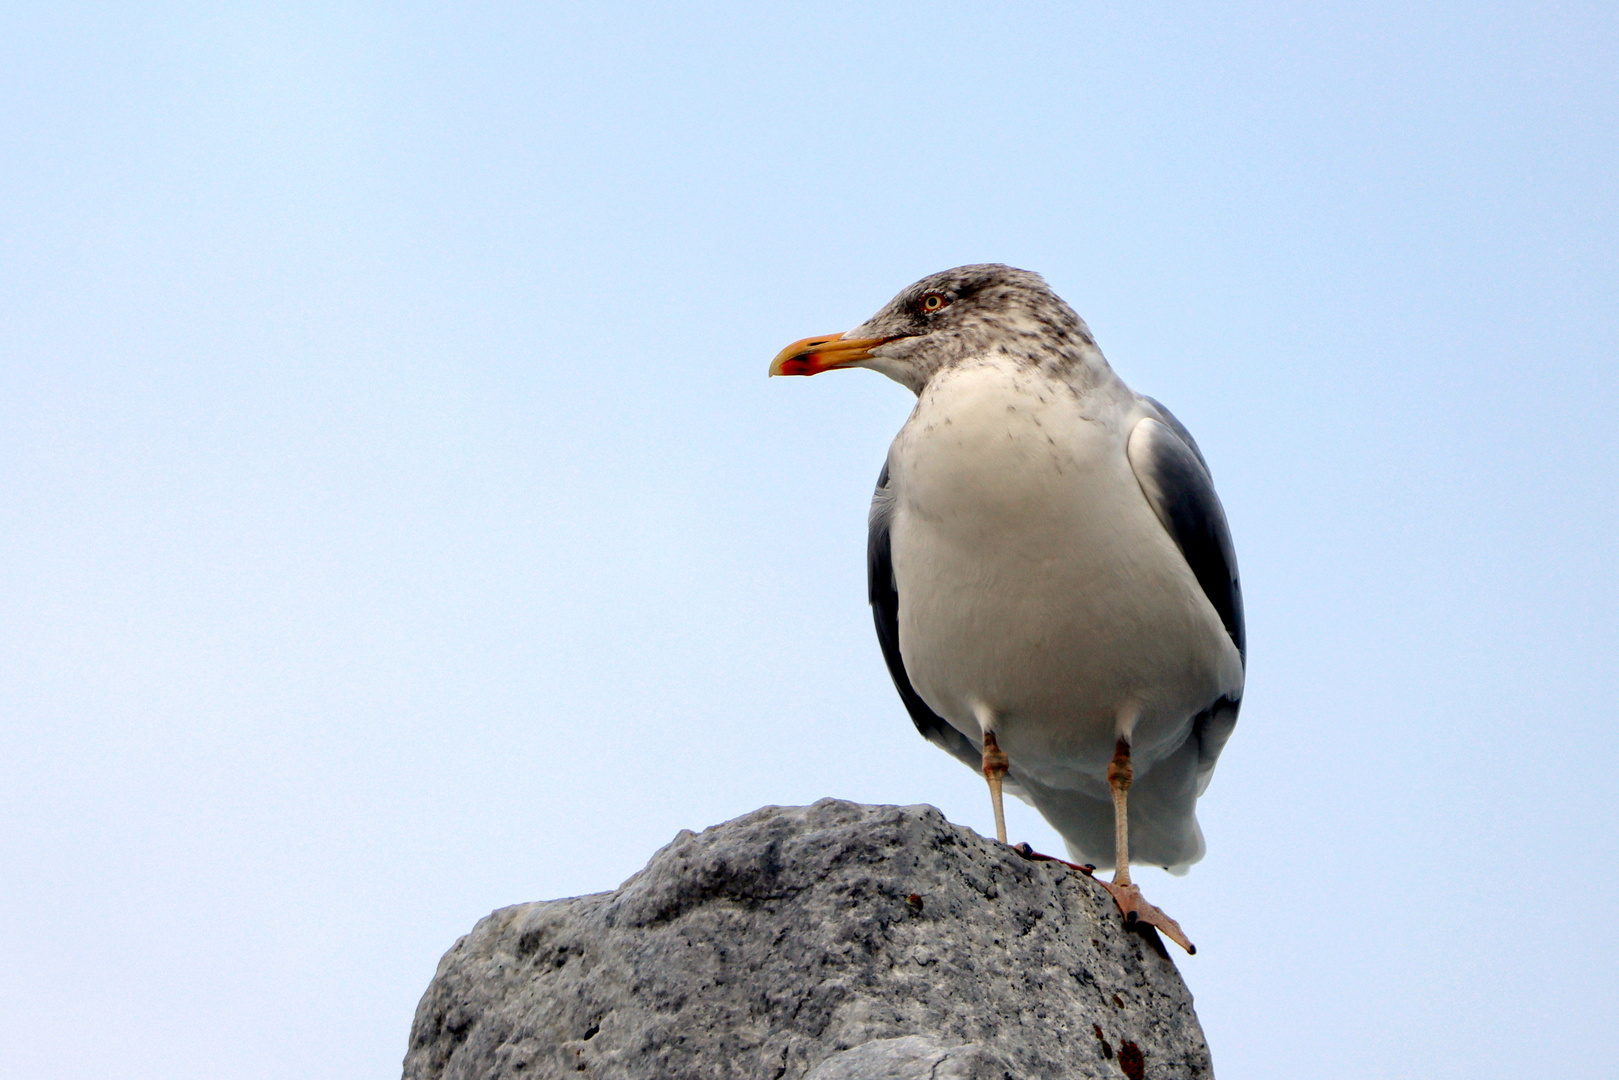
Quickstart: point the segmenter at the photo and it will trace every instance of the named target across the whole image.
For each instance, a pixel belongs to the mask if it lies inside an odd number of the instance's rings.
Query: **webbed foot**
[[[1138,886],[1128,883],[1123,885],[1098,880],[1100,884],[1110,892],[1129,926],[1139,923],[1151,925],[1179,945],[1190,955],[1195,955],[1196,949],[1183,933],[1178,923],[1157,907],[1144,899]]]

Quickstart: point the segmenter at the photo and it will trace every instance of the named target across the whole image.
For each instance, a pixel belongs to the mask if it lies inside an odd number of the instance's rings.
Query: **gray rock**
[[[616,892],[510,907],[492,913],[448,951],[417,1010],[404,1069],[405,1080],[524,1080],[584,1075],[615,1080],[902,1080],[1017,1080],[1060,1077],[1211,1078],[1209,1055],[1186,988],[1155,935],[1129,932],[1101,886],[1055,863],[1033,862],[946,820],[932,807],[867,806],[825,799],[809,807],[767,807],[699,834],[683,831]]]
[[[804,1080],[999,1080],[1015,1074],[1015,1068],[1006,1058],[982,1047],[966,1044],[947,1048],[927,1036],[907,1036],[898,1038],[874,1040],[852,1049],[835,1053],[805,1075]]]

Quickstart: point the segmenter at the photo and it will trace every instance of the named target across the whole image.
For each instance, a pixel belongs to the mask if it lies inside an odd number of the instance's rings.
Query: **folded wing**
[[[1147,399],[1159,415],[1138,421],[1129,438],[1127,455],[1140,487],[1163,527],[1175,542],[1246,665],[1246,639],[1243,603],[1233,543],[1225,515],[1203,457],[1187,429],[1157,402]],[[1217,759],[1235,725],[1241,699],[1240,689],[1233,695],[1221,696],[1197,717],[1195,734],[1199,742],[1198,793],[1205,789]]]

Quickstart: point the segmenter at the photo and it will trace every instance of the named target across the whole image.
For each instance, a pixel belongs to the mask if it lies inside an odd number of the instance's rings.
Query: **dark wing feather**
[[[976,770],[982,763],[981,752],[963,735],[930,708],[911,685],[900,651],[898,614],[899,599],[892,566],[890,527],[894,498],[889,486],[889,469],[885,462],[874,493],[869,519],[868,548],[868,592],[880,647],[896,688],[916,727],[923,736]]]
[[[1164,421],[1148,418],[1138,422],[1129,439],[1128,457],[1139,484],[1161,523],[1176,543],[1246,663],[1246,640],[1243,604],[1234,548],[1225,516],[1207,468],[1189,433],[1166,409],[1154,402]]]
[[[1147,418],[1139,421],[1128,442],[1128,457],[1142,490],[1167,532],[1175,541],[1246,665],[1246,635],[1243,603],[1234,550],[1229,528],[1206,464],[1190,433],[1167,409],[1148,398],[1163,420]],[[1193,720],[1199,751],[1197,792],[1200,796],[1209,782],[1217,758],[1234,729],[1241,703],[1241,690],[1219,698]]]

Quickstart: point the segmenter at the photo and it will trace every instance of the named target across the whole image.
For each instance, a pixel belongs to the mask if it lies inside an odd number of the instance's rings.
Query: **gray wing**
[[[1227,522],[1206,464],[1190,433],[1166,408],[1151,399],[1146,399],[1160,417],[1140,419],[1130,436],[1127,453],[1138,483],[1161,523],[1178,546],[1203,591],[1215,609],[1246,667],[1246,638],[1243,603],[1234,549]],[[1195,732],[1199,742],[1199,791],[1206,785],[1215,762],[1236,723],[1241,698],[1240,692],[1219,698],[1195,719]]]
[[[1147,402],[1160,414],[1160,419],[1146,418],[1138,422],[1129,439],[1127,454],[1138,482],[1160,522],[1175,541],[1246,663],[1246,642],[1243,606],[1235,554],[1227,522],[1206,464],[1190,433],[1166,408],[1149,398]]]
[[[868,593],[880,647],[894,684],[918,731],[927,739],[976,770],[982,766],[982,753],[967,738],[931,709],[915,690],[906,672],[899,644],[899,597],[893,573],[890,533],[894,496],[889,487],[889,469],[886,461],[874,492],[869,519],[868,548]]]

